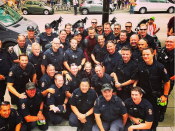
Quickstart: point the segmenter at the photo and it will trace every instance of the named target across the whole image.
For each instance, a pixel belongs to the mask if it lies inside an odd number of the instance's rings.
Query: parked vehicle
[[[34,22],[30,20],[25,18],[19,14],[10,7],[7,5],[1,0],[0,1],[0,39],[2,42],[2,47],[4,48],[8,48],[9,46],[13,46],[18,43],[17,42],[16,40],[18,35],[21,34],[26,34],[27,36],[27,27],[30,25],[34,26],[35,30],[35,35],[39,34],[40,32],[37,24]]]
[[[35,1],[32,0],[32,1],[29,0],[25,2],[21,9],[24,15],[30,14],[34,14],[35,13],[36,14],[41,13],[45,15],[53,14],[54,13],[54,9],[52,7],[48,6],[43,2]]]
[[[175,5],[167,0],[136,0],[136,5],[134,9],[135,12],[139,12],[139,13],[143,14],[147,12],[158,11],[167,11],[169,13],[174,13],[175,9]]]
[[[79,10],[82,14],[83,15],[87,15],[89,13],[102,13],[103,7],[103,2],[99,0],[87,0],[83,1],[80,5]],[[115,9],[113,5],[111,3],[109,9],[109,14],[111,14]]]

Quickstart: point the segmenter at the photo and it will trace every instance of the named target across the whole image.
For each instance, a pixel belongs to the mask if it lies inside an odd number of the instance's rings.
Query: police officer
[[[28,82],[25,87],[26,88],[25,91],[27,97],[23,99],[19,99],[18,106],[18,110],[20,114],[21,114],[23,118],[24,116],[24,120],[21,129],[21,131],[31,130],[37,126],[37,123],[40,130],[46,130],[48,129],[48,125],[46,121],[45,117],[42,112],[43,112],[43,106],[44,102],[43,101],[43,97],[47,95],[47,93],[55,93],[54,89],[48,89],[42,92],[38,89],[36,89],[36,87],[34,83],[32,82]]]
[[[65,30],[63,29],[64,30],[60,30],[60,32],[59,36],[60,42],[63,46],[63,50],[66,51],[69,47],[70,49],[70,43],[67,37],[67,34]]]
[[[78,72],[78,66],[74,63],[73,62],[70,66],[70,70],[69,75],[71,76],[72,80],[73,81],[66,81],[68,80],[65,81],[66,89],[66,97],[70,98],[73,91],[77,88],[79,88],[79,85],[81,80],[81,76]]]
[[[153,58],[154,56],[152,48],[148,48],[148,47],[142,50],[143,61],[141,61],[138,65],[138,69],[139,81],[140,87],[144,90],[146,94],[144,97],[145,98],[153,105],[154,119],[152,127],[152,131],[156,131],[156,128],[158,124],[159,115],[160,107],[157,103],[157,99],[160,98],[161,98],[161,102],[163,103],[168,100],[167,99],[169,91],[170,85],[169,77],[167,73],[167,71],[164,66]],[[164,83],[164,88],[162,88],[162,80]]]
[[[96,34],[99,35],[103,35],[103,25],[101,23],[97,23],[96,30]]]
[[[112,94],[113,90],[110,84],[104,84],[101,90],[102,91],[102,95],[98,97],[95,101],[94,106],[94,113],[96,122],[97,123],[93,126],[92,131],[108,131],[106,130],[123,131],[124,129],[124,127],[128,117],[127,115],[127,111],[124,103],[119,97]]]
[[[130,41],[130,37],[134,34],[136,33],[132,31],[132,23],[128,21],[128,22],[125,23],[125,28],[127,32],[127,41]]]
[[[92,129],[93,124],[95,123],[94,119],[93,110],[94,102],[97,97],[95,90],[91,89],[89,83],[88,79],[86,78],[81,79],[80,88],[74,90],[71,97],[69,102],[71,106],[72,112],[69,118],[69,122],[70,126],[77,127],[78,127],[77,131],[91,131]]]
[[[93,76],[91,80],[91,88],[95,90],[97,93],[99,97],[101,95],[101,91],[102,85],[106,83],[111,84],[114,89],[114,83],[113,78],[109,75],[105,73],[104,73],[102,65],[96,65],[95,68],[95,73],[97,74],[93,75]]]
[[[49,110],[48,115],[53,125],[60,124],[62,122],[63,118],[68,119],[71,112],[70,106],[67,106],[68,100],[68,98],[67,98],[65,93],[66,89],[65,85],[63,85],[64,83],[63,75],[61,74],[56,74],[54,78],[55,84],[49,87],[55,90],[55,93],[53,94],[49,93],[47,96],[47,106],[49,106]]]
[[[65,30],[67,34],[66,40],[67,38],[69,42],[74,36],[72,31],[71,33],[71,31],[72,25],[70,23],[66,23],[68,24],[65,24]]]
[[[19,114],[16,110],[11,108],[10,106],[10,102],[6,101],[2,101],[4,102],[0,102],[0,131],[20,131],[21,128],[22,116],[20,115]]]
[[[105,39],[105,43],[107,43],[108,40],[114,40],[115,38],[115,37],[111,29],[111,26],[109,22],[105,22],[107,23],[104,23],[104,33],[103,34]]]
[[[76,31],[74,34],[74,38],[77,39],[77,45],[78,43],[77,47],[84,51],[84,43],[82,37],[82,35],[80,31]]]
[[[64,52],[62,48],[60,48],[60,40],[58,38],[54,38],[52,42],[52,47],[46,50],[43,55],[42,61],[41,68],[43,75],[45,74],[45,67],[50,64],[53,64],[55,66],[55,70],[57,71],[61,71],[65,68],[63,66]]]
[[[16,102],[17,102],[19,98],[26,98],[26,96],[23,92],[25,91],[25,88],[24,88],[27,82],[29,82],[29,80],[35,83],[36,83],[36,72],[34,66],[29,62],[28,61],[28,57],[27,55],[22,53],[23,54],[19,55],[19,59],[20,63],[15,65],[10,69],[9,74],[7,80],[7,87],[9,91],[11,96],[11,100],[12,104],[16,104]]]
[[[4,49],[2,49],[2,44],[0,39],[0,83],[1,87],[0,91],[1,89],[0,94],[0,102],[4,101],[4,97],[6,88],[6,82],[9,71],[12,65],[13,61],[15,61],[15,60],[11,55],[9,52]]]
[[[105,43],[105,39],[103,35],[98,35],[98,43],[95,45],[91,54],[91,57],[94,63],[97,64],[101,64],[99,63],[103,62],[103,60],[106,54],[108,53],[107,48]]]
[[[29,45],[27,44],[32,45],[34,43],[40,43],[40,38],[37,36],[35,36],[35,31],[34,27],[30,25],[30,26],[27,27],[27,32],[28,36],[27,34],[26,39],[26,40],[25,44]]]
[[[82,50],[78,48],[77,47],[77,40],[74,38],[72,38],[70,42],[71,46],[71,48],[68,48],[65,52],[64,57],[64,61],[63,63],[65,67],[69,72],[70,70],[70,66],[72,63],[76,63],[74,64],[78,65],[78,69],[81,70],[86,60],[86,58],[85,58],[83,50]]]
[[[150,102],[147,100],[143,98],[142,99],[143,94],[142,89],[139,87],[137,86],[131,89],[131,98],[126,99],[125,101],[125,105],[127,109],[128,115],[128,119],[126,124],[125,127],[124,131],[129,131],[138,130],[138,129],[143,131],[150,131],[149,129],[151,128],[153,121],[154,117],[153,112],[153,108]]]
[[[107,46],[108,53],[106,54],[102,63],[104,67],[105,71],[105,73],[110,74],[113,72],[113,68],[115,67],[115,63],[116,65],[119,59],[122,59],[121,55],[119,54],[115,47],[116,47],[113,41],[108,41]]]
[[[136,80],[138,79],[137,72],[137,63],[134,62],[131,58],[131,52],[130,48],[126,47],[123,47],[121,50],[122,58],[123,59],[119,61],[114,68],[114,72],[116,73],[115,85],[117,89],[117,95],[124,101],[128,98],[130,98],[131,94],[131,89],[132,85],[135,81]]]
[[[93,18],[91,21],[91,26],[88,28],[85,29],[85,37],[87,37],[89,33],[88,32],[90,31],[88,31],[90,27],[92,27],[95,29],[96,32],[97,30],[96,31],[98,23],[97,19]]]
[[[95,45],[97,44],[97,39],[96,41],[95,32],[96,34],[95,28],[91,27],[89,27],[88,30],[88,36],[84,39],[84,43],[86,43],[86,47],[84,47],[84,53],[87,61],[88,61],[92,62],[91,58],[91,54]]]
[[[128,40],[127,42],[127,32],[124,30],[123,29],[120,33],[120,40],[117,44],[116,46],[116,50],[120,52],[121,54],[121,51],[122,47],[126,46],[130,47],[130,44]]]
[[[52,42],[54,38],[58,37],[59,36],[55,33],[52,33],[52,26],[48,23],[46,23],[45,26],[45,32],[43,32],[39,35],[40,41],[40,45],[42,46],[42,50],[45,51],[49,48],[44,47],[47,45],[49,46],[47,47],[51,47],[48,45],[51,45],[51,40]]]
[[[83,41],[86,36],[87,36],[85,32],[84,25],[83,23],[79,23],[78,26],[78,28],[77,28],[80,33],[81,31],[82,37]]]
[[[117,24],[114,24],[113,33],[115,37],[114,40],[115,44],[116,42],[117,44],[120,39],[121,26],[118,22]]]
[[[36,71],[37,77],[37,81],[39,81],[42,76],[41,67],[41,62],[43,55],[43,53],[40,49],[40,45],[37,43],[33,43],[32,46],[32,52],[29,56],[29,62],[31,62],[34,66]]]
[[[17,40],[18,44],[13,47],[13,53],[14,53],[16,57],[15,56],[16,60],[20,54],[24,53],[28,55],[31,54],[31,45],[28,44],[28,45],[24,42],[26,42],[26,39],[24,35],[23,34],[19,34]]]
[[[175,38],[174,36],[170,36],[166,39],[165,43],[165,47],[162,48],[158,55],[157,60],[164,65],[167,70],[170,80],[170,86],[169,95],[173,89],[175,77],[174,70],[174,58],[175,42]],[[160,114],[159,122],[162,122],[164,119],[164,115],[166,111],[167,105],[164,107],[162,107]]]

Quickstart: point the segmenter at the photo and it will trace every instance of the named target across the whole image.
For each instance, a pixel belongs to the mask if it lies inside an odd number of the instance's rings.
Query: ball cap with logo
[[[36,89],[36,87],[34,83],[32,82],[28,82],[26,85],[26,90]]]
[[[27,27],[27,30],[30,31],[32,31],[30,30],[34,31],[34,27],[30,25],[30,26]]]
[[[108,89],[108,90],[112,90],[113,89],[111,85],[107,83],[106,83],[102,85],[102,87],[101,91],[104,91]]]

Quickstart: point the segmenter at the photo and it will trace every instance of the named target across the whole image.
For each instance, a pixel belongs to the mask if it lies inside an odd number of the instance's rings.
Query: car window
[[[138,0],[141,2],[148,2],[148,0]]]
[[[32,5],[32,1],[27,1],[29,2],[25,2],[27,3],[25,4]]]
[[[39,5],[39,2],[37,1],[33,1],[33,5]]]
[[[85,3],[89,4],[92,4],[92,1],[88,1]]]
[[[150,1],[148,2],[157,3],[157,0],[148,0]]]
[[[102,5],[102,2],[98,1],[94,1],[94,4],[98,4]]]
[[[166,0],[158,0],[158,3],[166,3]]]

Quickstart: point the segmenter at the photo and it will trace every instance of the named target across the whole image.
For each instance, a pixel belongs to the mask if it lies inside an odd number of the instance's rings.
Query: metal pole
[[[109,21],[109,1],[111,0],[103,0],[103,6],[102,19],[102,24],[103,24]]]

